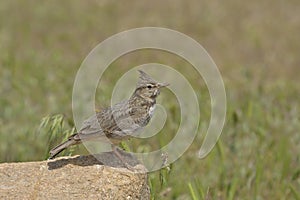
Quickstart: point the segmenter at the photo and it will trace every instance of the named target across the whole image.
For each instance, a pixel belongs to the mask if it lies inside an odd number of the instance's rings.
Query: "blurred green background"
[[[72,87],[77,70],[85,57],[97,44],[113,34],[136,27],[155,26],[170,28],[186,34],[202,44],[217,64],[223,77],[227,93],[228,109],[226,123],[219,142],[210,155],[203,160],[196,159],[197,152],[203,139],[203,134],[199,134],[190,148],[171,168],[170,172],[162,171],[149,174],[152,199],[300,199],[300,116],[299,104],[300,46],[300,1],[294,0],[286,1],[272,0],[243,2],[234,0],[224,1],[179,1],[175,0],[143,2],[138,0],[127,2],[111,0],[87,1],[72,0],[60,1],[18,1],[1,0],[0,5],[0,162],[30,161],[45,159],[49,146],[53,146],[63,138],[63,132],[54,140],[49,141],[49,133],[39,126],[42,118],[48,115],[63,113],[65,124],[61,132],[72,127]],[[201,109],[201,120],[199,124],[199,133],[205,133],[210,117],[210,99],[205,85],[200,77],[196,76],[192,68],[188,63],[172,54],[151,50],[145,50],[131,53],[117,60],[104,75],[103,83],[97,92],[97,106],[108,106],[113,84],[119,79],[116,69],[122,73],[134,66],[149,62],[156,62],[172,66],[185,75],[196,88],[202,86],[197,91]],[[168,101],[167,97],[172,94],[168,93],[160,99],[170,112],[166,127],[163,132],[149,142],[138,140],[127,142],[133,150],[139,146],[165,144],[173,137],[172,133],[176,131],[179,111],[176,101]],[[81,146],[74,154],[85,152]]]

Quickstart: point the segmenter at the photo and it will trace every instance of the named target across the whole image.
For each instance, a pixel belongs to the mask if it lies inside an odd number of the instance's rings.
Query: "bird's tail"
[[[50,150],[50,155],[49,159],[52,159],[56,156],[61,152],[67,148],[73,145],[80,143],[80,141],[76,140],[75,137],[77,134],[73,134],[75,135],[70,136],[66,142],[62,143]]]

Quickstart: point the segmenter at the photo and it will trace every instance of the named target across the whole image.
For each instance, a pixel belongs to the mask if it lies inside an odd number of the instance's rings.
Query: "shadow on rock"
[[[80,166],[81,166],[103,165],[118,168],[124,168],[125,166],[119,158],[112,152],[105,152],[105,153],[90,155],[83,156],[67,157],[58,158],[53,160],[49,160],[47,164],[49,170],[54,170],[65,166],[66,165],[70,164]],[[119,151],[123,158],[128,164],[134,167],[135,166],[141,163],[133,156],[129,153],[123,151]]]

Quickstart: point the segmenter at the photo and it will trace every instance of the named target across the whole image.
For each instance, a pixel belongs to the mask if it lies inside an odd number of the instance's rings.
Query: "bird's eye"
[[[152,85],[147,85],[147,88],[150,89],[152,88]]]

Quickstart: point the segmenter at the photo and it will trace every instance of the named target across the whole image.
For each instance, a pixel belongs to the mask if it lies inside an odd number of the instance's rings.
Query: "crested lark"
[[[140,76],[134,92],[129,99],[116,104],[111,107],[107,107],[86,120],[83,124],[82,128],[75,134],[69,137],[67,141],[57,146],[50,151],[50,159],[54,158],[59,153],[72,145],[80,144],[81,142],[91,140],[97,140],[103,138],[107,138],[112,142],[113,151],[122,162],[128,167],[128,164],[123,159],[117,150],[116,147],[121,141],[128,138],[133,134],[148,124],[153,114],[157,97],[160,93],[160,89],[168,85],[164,83],[160,83],[153,79],[143,71],[139,70]]]

